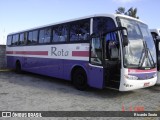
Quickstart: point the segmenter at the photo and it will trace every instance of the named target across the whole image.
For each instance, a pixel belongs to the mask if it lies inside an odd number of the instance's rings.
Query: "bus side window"
[[[45,30],[43,28],[41,31],[40,29],[39,36],[39,42],[40,44],[44,43],[45,35]]]
[[[32,44],[37,44],[38,38],[38,31],[36,30],[32,32]]]
[[[58,27],[54,27],[53,30],[52,34],[53,32],[53,38],[52,42],[58,42],[59,41],[59,37],[58,33],[59,35],[58,31]]]
[[[34,31],[32,31],[28,33],[28,40],[27,44],[31,45],[36,44],[37,44],[38,38],[38,31],[36,30]]]
[[[119,57],[119,46],[118,33],[114,32],[110,32],[112,33],[108,33],[106,37],[106,58],[109,59],[113,59],[111,60],[115,59],[118,59]]]
[[[45,30],[45,34],[44,43],[50,43],[51,35],[51,28],[46,28]]]
[[[7,46],[11,46],[12,40],[12,35],[9,35],[7,38]]]
[[[66,25],[63,25],[62,29],[61,27],[61,35],[60,42],[64,42],[67,41],[68,29]]]
[[[70,28],[70,41],[78,41],[79,31],[79,25],[75,24],[72,24]]]
[[[90,19],[88,19],[84,20],[78,21],[71,23],[70,30],[70,34],[69,32],[70,37],[70,41],[75,41],[88,40],[89,39],[90,31]]]
[[[101,65],[102,63],[102,46],[100,40],[100,38],[92,38],[91,47],[91,64]]]
[[[19,34],[14,34],[16,35],[13,35],[12,45],[15,46],[19,45],[18,44],[19,38]]]
[[[24,45],[24,33],[21,33],[20,36],[19,45]]]
[[[27,44],[30,44],[28,45],[32,44],[32,32],[29,32],[28,35],[28,39]]]
[[[88,21],[83,21],[85,22],[80,22],[80,38],[78,39],[83,40],[88,40],[89,39],[90,31],[90,22]]]
[[[67,25],[59,25],[61,26],[54,27],[53,30],[53,38],[52,42],[66,42],[68,37],[68,29]]]

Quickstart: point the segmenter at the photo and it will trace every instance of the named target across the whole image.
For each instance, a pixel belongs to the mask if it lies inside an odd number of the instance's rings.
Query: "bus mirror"
[[[127,35],[123,35],[123,45],[126,46],[128,45],[128,39]]]
[[[155,39],[160,40],[160,36],[156,36],[158,37]]]

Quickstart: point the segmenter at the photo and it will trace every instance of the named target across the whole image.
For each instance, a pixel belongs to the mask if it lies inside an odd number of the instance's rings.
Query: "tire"
[[[17,74],[21,74],[22,73],[21,66],[20,62],[16,62],[16,67],[15,71]]]
[[[76,89],[83,91],[87,89],[88,85],[87,87],[87,77],[85,71],[81,68],[76,69],[73,73],[72,80],[73,81],[73,85],[74,85]]]

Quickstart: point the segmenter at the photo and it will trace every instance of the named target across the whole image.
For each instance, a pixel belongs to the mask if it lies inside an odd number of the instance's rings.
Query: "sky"
[[[159,10],[160,0],[0,0],[0,44],[6,44],[6,38],[7,34],[27,29],[45,25],[57,22],[59,22],[76,18],[97,14],[112,13],[110,14],[115,13],[115,11],[119,7],[125,7],[127,11],[130,7],[136,8],[138,9],[137,16],[139,16],[140,20],[141,20],[148,24],[149,28],[160,28],[160,17]]]

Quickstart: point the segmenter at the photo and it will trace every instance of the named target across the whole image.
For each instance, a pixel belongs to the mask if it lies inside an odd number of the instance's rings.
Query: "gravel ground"
[[[131,91],[125,92],[120,92],[115,90],[107,89],[102,90],[90,88],[86,91],[80,91],[75,89],[70,82],[53,78],[33,74],[29,73],[20,74],[16,74],[12,71],[0,71],[0,111],[122,111],[122,108],[124,108],[126,112],[138,106],[143,107],[145,111],[160,111],[160,86],[158,85],[148,88]],[[82,118],[63,118],[55,118],[54,119],[59,120],[63,119],[82,120],[82,119],[89,120],[106,120],[108,119],[113,120],[117,118],[92,118],[88,117]],[[160,118],[140,118],[146,120],[152,119],[160,120]],[[129,120],[134,118],[118,118],[121,120],[125,119]],[[23,120],[35,119],[38,118],[23,118]],[[47,120],[54,120],[51,118],[41,118]],[[11,118],[16,120],[18,118]],[[139,119],[138,117],[133,119]],[[0,119],[5,120],[1,118],[0,118]],[[9,118],[4,118],[7,119]]]

